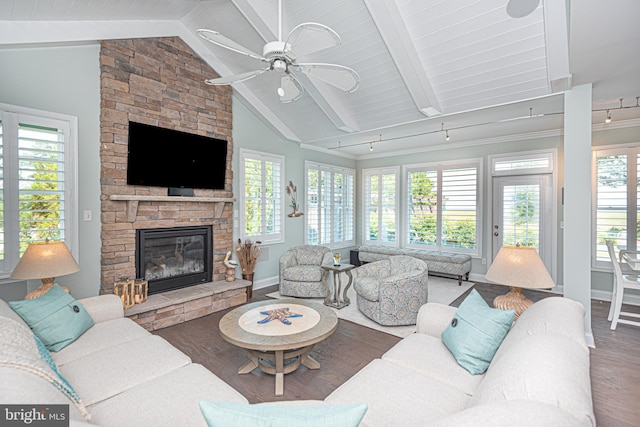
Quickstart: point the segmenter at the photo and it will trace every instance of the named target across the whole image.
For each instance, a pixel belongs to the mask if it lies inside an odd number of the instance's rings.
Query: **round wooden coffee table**
[[[320,364],[309,355],[314,345],[331,335],[337,329],[338,319],[336,313],[322,304],[292,299],[280,299],[261,301],[244,305],[229,312],[220,320],[219,327],[221,336],[230,343],[246,350],[250,360],[238,370],[238,374],[246,374],[258,367],[264,372],[275,376],[275,394],[279,396],[283,395],[285,374],[295,371],[301,364],[310,369],[320,369]],[[263,312],[288,309],[288,314],[297,314],[301,317],[286,316],[286,324],[276,318],[265,323],[257,323],[267,317]]]

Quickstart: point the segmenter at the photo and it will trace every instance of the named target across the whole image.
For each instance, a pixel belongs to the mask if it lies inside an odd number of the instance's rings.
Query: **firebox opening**
[[[212,281],[213,260],[212,251],[213,245],[212,226],[197,226],[195,227],[180,227],[165,229],[138,229],[136,233],[136,277],[143,277],[149,281],[149,294],[153,294]]]

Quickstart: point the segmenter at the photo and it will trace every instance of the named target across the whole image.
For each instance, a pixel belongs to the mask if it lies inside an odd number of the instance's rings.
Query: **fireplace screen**
[[[149,293],[151,294],[211,281],[212,277],[212,235],[210,225],[200,227],[184,227],[165,229],[143,229],[137,230],[136,250],[136,269],[137,277],[143,277],[149,281]]]

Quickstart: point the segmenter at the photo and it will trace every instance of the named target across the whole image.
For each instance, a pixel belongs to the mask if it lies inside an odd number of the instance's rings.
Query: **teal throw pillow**
[[[443,343],[452,353],[459,365],[474,375],[484,373],[487,369],[501,343],[509,331],[514,319],[514,311],[490,308],[479,293],[474,288],[460,305],[454,317],[449,325],[443,332],[441,336]]]
[[[357,427],[364,416],[367,409],[367,403],[338,405],[298,406],[288,406],[263,404],[255,405],[233,402],[220,402],[200,401],[200,409],[209,427],[279,427],[283,426],[300,427]]]
[[[76,340],[87,330],[93,326],[94,322],[84,307],[56,283],[46,294],[30,300],[14,301],[9,302],[12,309],[24,320],[50,351],[59,351]]]

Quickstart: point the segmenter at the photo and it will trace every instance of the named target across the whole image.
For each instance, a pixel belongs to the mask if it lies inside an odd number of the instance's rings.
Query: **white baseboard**
[[[262,279],[255,281],[254,279],[253,289],[255,290],[264,288],[270,286],[279,284],[279,276],[273,276],[268,278]]]

